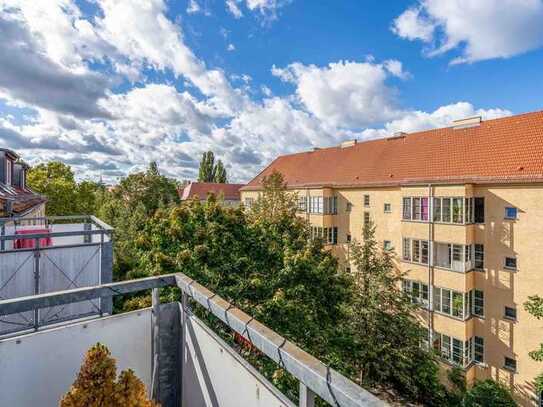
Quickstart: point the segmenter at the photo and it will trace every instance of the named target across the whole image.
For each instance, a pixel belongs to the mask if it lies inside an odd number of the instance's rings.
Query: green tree
[[[78,209],[77,204],[77,186],[73,172],[69,166],[58,161],[52,161],[47,163],[43,163],[31,168],[28,173],[27,178],[28,186],[37,192],[46,196],[48,200],[46,206],[46,214],[50,216],[59,215],[70,215],[77,214]]]
[[[399,290],[402,274],[393,266],[392,252],[380,250],[374,236],[374,228],[371,223],[363,228],[363,242],[352,241],[350,249],[355,283],[354,297],[352,305],[351,326],[354,344],[350,350],[351,360],[358,374],[358,381],[363,385],[393,387],[401,394],[429,405],[438,405],[445,402],[446,392],[438,380],[438,367],[433,354],[421,348],[421,343],[424,338],[423,330],[413,316],[414,306],[406,295]]]
[[[218,183],[227,183],[227,175],[226,170],[221,160],[218,160],[218,161],[214,168],[214,173],[213,182]]]
[[[202,158],[200,162],[198,180],[200,182],[204,182],[227,183],[227,175],[226,170],[221,160],[218,160],[216,164],[214,154],[211,150],[203,153]]]
[[[476,382],[473,387],[466,392],[462,405],[465,407],[514,407],[517,405],[513,398],[510,390],[506,386],[491,379],[487,379],[487,380]]]
[[[529,296],[528,300],[524,304],[524,308],[532,315],[540,321],[543,317],[543,298],[538,295]],[[529,356],[534,360],[539,362],[543,361],[543,343],[541,343],[538,349],[529,352]],[[538,394],[543,394],[543,372],[537,376],[535,380],[535,384],[536,390]]]
[[[134,243],[149,218],[160,208],[167,208],[179,203],[179,199],[176,182],[160,174],[156,163],[151,163],[147,171],[131,174],[125,178],[114,188],[110,191],[102,190],[97,193],[97,214],[99,218],[114,227],[115,231],[114,264],[114,276],[116,280],[139,277],[142,273],[138,270],[140,259]]]
[[[208,151],[203,153],[200,163],[198,179],[199,182],[214,182],[214,155],[212,151]]]
[[[180,206],[159,211],[149,221],[138,239],[143,271],[155,275],[180,271],[190,276],[314,355],[337,366],[341,363],[340,352],[343,336],[338,332],[345,323],[347,304],[351,297],[351,278],[343,273],[338,273],[337,261],[330,252],[323,250],[322,241],[311,241],[307,223],[296,216],[294,208],[284,208],[285,217],[267,217],[258,211],[265,207],[264,203],[257,205],[255,211],[248,215],[242,208],[225,208],[211,196],[204,204],[196,200]],[[278,366],[256,355],[248,355],[280,388],[290,394],[296,394],[296,386]],[[274,195],[283,203],[288,201],[286,191],[268,191],[274,183],[266,184],[265,196]]]

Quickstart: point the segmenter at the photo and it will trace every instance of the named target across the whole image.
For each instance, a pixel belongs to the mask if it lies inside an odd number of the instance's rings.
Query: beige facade
[[[514,389],[517,400],[523,405],[535,405],[539,398],[533,391],[533,378],[543,371],[543,365],[530,359],[528,352],[537,348],[543,340],[543,323],[526,312],[523,306],[529,296],[543,293],[543,184],[522,184],[483,185],[479,184],[400,186],[365,188],[318,188],[291,190],[302,197],[336,197],[337,214],[300,213],[315,227],[337,228],[337,243],[328,246],[339,259],[347,271],[349,266],[348,236],[359,241],[362,237],[363,223],[367,212],[376,229],[376,240],[384,245],[386,240],[393,247],[396,266],[407,273],[405,286],[423,305],[418,317],[428,329],[432,344],[444,357],[444,366],[458,365],[465,368],[467,382],[491,377],[508,384]],[[416,209],[426,214],[426,219],[414,220],[404,219],[404,198],[426,198],[426,209]],[[474,223],[475,198],[484,198],[484,222]],[[251,199],[257,200],[259,192],[254,190],[242,190],[242,202],[250,204]],[[516,212],[516,219],[506,219],[506,208],[510,208],[509,214]],[[413,202],[425,202],[418,200],[409,200],[411,218],[414,212]],[[437,210],[454,204],[460,209]],[[442,222],[434,221],[434,212],[438,213]],[[410,259],[404,259],[407,245]]]

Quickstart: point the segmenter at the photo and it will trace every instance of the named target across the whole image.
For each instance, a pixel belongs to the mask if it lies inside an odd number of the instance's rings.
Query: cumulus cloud
[[[225,4],[228,11],[237,19],[243,17],[244,15],[240,7],[243,4],[250,12],[258,12],[261,17],[267,22],[277,19],[279,9],[291,3],[293,0],[226,0]]]
[[[362,62],[340,61],[323,67],[294,63],[285,68],[272,67],[272,74],[278,77],[283,81],[296,85],[296,93],[301,103],[313,114],[322,121],[338,127],[360,127],[392,119],[401,114],[395,98],[395,90],[387,84],[387,80],[390,76],[407,77],[399,61],[390,60],[381,65],[370,61]]]
[[[30,162],[59,159],[72,165],[79,178],[97,178],[102,175],[107,183],[124,174],[143,169],[153,160],[159,162],[162,173],[177,178],[194,179],[197,175],[198,161],[204,151],[212,150],[225,162],[231,181],[248,181],[278,155],[339,144],[343,140],[355,137],[365,139],[384,136],[398,130],[411,131],[449,124],[451,120],[476,114],[490,118],[510,113],[499,109],[480,110],[466,102],[448,105],[429,112],[407,109],[398,102],[396,85],[411,77],[399,60],[391,59],[379,63],[371,58],[361,62],[339,61],[323,66],[294,63],[282,68],[272,67],[272,73],[292,86],[292,92],[276,97],[270,88],[245,74],[235,73],[228,75],[220,69],[207,67],[184,42],[181,20],[171,21],[164,1],[95,0],[98,9],[93,16],[83,15],[73,0],[52,0],[34,4],[55,24],[46,24],[32,8],[33,3],[21,0],[0,0],[2,41],[0,45],[0,100],[10,105],[10,112],[21,109],[17,118],[11,115],[0,116],[0,139],[4,145],[16,149]],[[288,3],[279,1],[229,0],[246,11],[264,15]],[[118,91],[102,72],[125,77],[131,85]],[[151,79],[145,75],[149,72],[166,71],[175,79]]]
[[[94,72],[75,73],[56,63],[45,54],[43,49],[35,40],[27,28],[7,12],[0,15],[0,81],[0,90],[11,98],[29,105],[38,106],[43,108],[84,118],[101,117],[111,117],[108,113],[100,107],[98,103],[100,99],[106,96],[109,80],[101,74]]]
[[[422,0],[419,4],[408,9],[393,21],[392,29],[398,36],[410,40],[420,40],[426,44],[425,53],[430,56],[438,55],[459,48],[461,54],[454,58],[451,63],[464,63],[496,58],[506,58],[532,50],[543,46],[543,0],[450,0],[446,1],[436,0]]]

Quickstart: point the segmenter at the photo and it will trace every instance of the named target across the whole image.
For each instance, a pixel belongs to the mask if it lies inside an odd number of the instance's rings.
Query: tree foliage
[[[350,322],[354,343],[350,351],[353,355],[353,362],[361,384],[372,385],[393,386],[402,394],[406,395],[410,398],[430,404],[438,404],[444,401],[446,393],[444,387],[437,380],[438,366],[432,354],[421,347],[423,331],[413,315],[414,307],[409,298],[399,290],[402,275],[393,265],[391,252],[380,250],[374,236],[374,227],[371,223],[363,228],[363,242],[352,241],[350,249],[355,284]]]
[[[487,379],[487,380],[476,382],[473,387],[466,392],[462,405],[465,407],[485,407],[489,406],[496,407],[514,407],[517,405],[513,398],[510,390],[506,386],[491,379]]]
[[[227,175],[226,170],[221,160],[218,160],[215,164],[215,159],[213,151],[208,151],[203,153],[202,158],[200,162],[198,180],[200,182],[227,183]]]
[[[211,197],[204,203],[194,200],[174,208],[157,212],[142,232],[139,240],[142,260],[142,269],[151,274],[161,274],[181,271],[236,305],[246,312],[318,357],[331,362],[340,358],[334,357],[339,352],[341,336],[338,332],[346,317],[346,307],[351,295],[351,277],[337,271],[337,261],[329,252],[324,250],[321,242],[310,240],[308,225],[295,215],[292,207],[284,212],[292,214],[285,217],[266,218],[259,211],[264,205],[255,205],[255,213],[248,214],[241,208],[226,208]],[[254,360],[282,390],[295,392],[279,367],[260,358]]]
[[[147,398],[145,386],[141,380],[136,377],[133,371],[129,369],[121,372],[117,381],[116,364],[107,347],[98,343],[87,351],[83,363],[75,381],[69,390],[60,401],[60,407],[158,407],[158,405]]]
[[[538,295],[534,295],[529,297],[527,302],[524,303],[524,308],[532,315],[539,320],[543,318],[543,298]],[[538,349],[533,350],[529,352],[529,356],[534,360],[539,362],[543,361],[543,343],[541,343]],[[535,382],[536,389],[538,393],[543,393],[543,372],[536,377]]]
[[[114,227],[115,231],[114,264],[114,276],[117,281],[128,278],[135,278],[141,275],[139,271],[139,258],[135,246],[136,239],[149,218],[160,208],[167,208],[179,203],[179,199],[176,182],[160,174],[156,163],[151,163],[147,171],[130,174],[110,191],[106,191],[97,197],[98,204],[97,214],[99,218]]]

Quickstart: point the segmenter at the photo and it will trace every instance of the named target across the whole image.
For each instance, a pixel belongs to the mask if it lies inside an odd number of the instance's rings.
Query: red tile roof
[[[359,186],[391,185],[432,182],[451,183],[458,182],[481,183],[499,183],[543,181],[543,111],[480,122],[478,126],[466,128],[442,128],[408,134],[403,137],[393,137],[357,143],[351,147],[333,147],[278,157],[242,190],[260,189],[263,177],[277,171],[281,172],[290,187]]]
[[[181,200],[186,200],[196,196],[201,200],[206,200],[209,194],[213,194],[217,196],[223,196],[225,200],[240,200],[240,188],[245,184],[235,184],[213,183],[194,182],[187,185],[183,190],[179,190]]]

